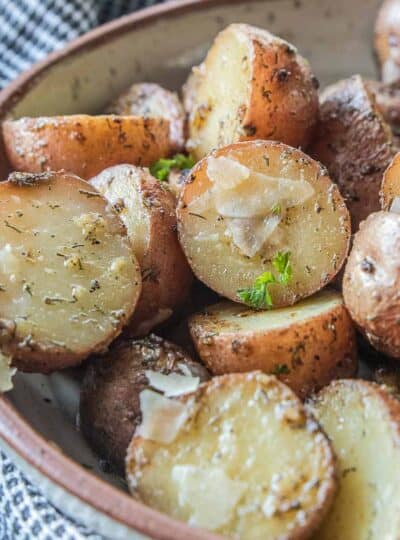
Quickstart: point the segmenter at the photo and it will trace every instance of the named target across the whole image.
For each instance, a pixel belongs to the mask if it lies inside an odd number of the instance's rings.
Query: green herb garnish
[[[287,364],[277,364],[273,369],[271,372],[271,374],[276,375],[280,375],[289,374],[290,372],[290,370]]]
[[[162,158],[157,161],[150,166],[150,171],[152,175],[156,178],[161,181],[167,181],[170,171],[175,168],[180,170],[192,168],[195,164],[195,162],[191,155],[187,156],[183,154],[177,154],[170,159],[166,158]]]
[[[278,252],[272,260],[272,264],[278,274],[276,277],[271,271],[264,272],[256,279],[252,287],[248,288],[240,289],[237,292],[238,297],[245,303],[255,309],[269,309],[273,307],[272,297],[269,288],[270,284],[278,284],[287,285],[292,277],[292,269],[290,261],[291,252]]]
[[[282,209],[281,205],[277,203],[272,207],[271,211],[273,215],[280,215],[282,213]]]

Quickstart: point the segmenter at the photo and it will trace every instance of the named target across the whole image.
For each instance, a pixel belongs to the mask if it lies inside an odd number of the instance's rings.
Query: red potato
[[[169,122],[162,118],[147,118],[131,116],[117,116],[111,115],[94,116],[78,115],[34,118],[24,118],[4,122],[2,128],[6,154],[11,166],[15,170],[35,173],[44,171],[64,169],[88,180],[106,168],[121,163],[128,163],[141,166],[148,166],[161,157],[167,157],[173,153],[175,145],[171,143]]]

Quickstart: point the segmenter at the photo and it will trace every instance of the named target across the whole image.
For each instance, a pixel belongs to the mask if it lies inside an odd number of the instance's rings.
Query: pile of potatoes
[[[370,81],[357,74],[321,90],[310,66],[294,46],[262,29],[235,23],[218,33],[202,64],[193,68],[179,96],[153,83],[135,83],[97,116],[77,115],[43,118],[8,119],[2,126],[3,139],[12,174],[0,186],[0,361],[14,370],[47,373],[84,363],[79,419],[81,429],[91,447],[126,479],[133,497],[176,518],[225,536],[243,539],[378,539],[400,537],[400,477],[400,390],[397,363],[400,359],[400,118],[400,29],[400,0],[386,0],[377,16],[375,46],[382,76],[380,81]],[[371,365],[369,381],[358,377],[358,357]]]

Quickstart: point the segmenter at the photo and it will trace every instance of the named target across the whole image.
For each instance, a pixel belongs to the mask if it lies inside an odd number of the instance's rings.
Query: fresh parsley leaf
[[[273,215],[280,215],[282,213],[282,209],[281,205],[277,203],[272,207],[271,211]]]
[[[273,369],[271,372],[271,374],[276,375],[280,375],[289,374],[290,372],[290,370],[287,364],[277,364]]]
[[[290,260],[291,252],[289,251],[287,252],[278,252],[273,259],[272,264],[279,274],[278,281],[283,284],[287,285],[291,278],[293,273],[291,264]]]
[[[265,272],[258,277],[256,279],[252,287],[237,290],[238,297],[245,303],[255,309],[269,309],[273,307],[272,297],[269,288],[270,284],[280,284],[287,285],[292,277],[292,267],[290,261],[291,252],[278,252],[275,256],[272,261],[273,266],[278,273],[278,278],[270,271]]]
[[[189,169],[193,167],[195,163],[194,159],[190,155],[188,156],[181,154],[177,154],[171,158],[162,158],[157,161],[150,166],[150,171],[152,175],[156,178],[161,181],[167,181],[171,169],[175,168],[181,170],[185,169]]]

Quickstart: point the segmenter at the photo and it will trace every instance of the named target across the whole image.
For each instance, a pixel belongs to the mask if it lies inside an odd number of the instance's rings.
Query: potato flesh
[[[149,212],[144,205],[138,189],[141,174],[146,174],[143,170],[125,165],[120,165],[105,170],[96,177],[89,181],[115,208],[127,229],[128,236],[140,265],[149,246],[150,227]]]
[[[204,331],[210,331],[210,333],[217,331],[219,335],[237,332],[264,332],[269,330],[282,329],[324,314],[329,312],[337,306],[342,305],[343,301],[340,294],[335,291],[324,290],[318,294],[304,300],[294,306],[285,307],[276,310],[264,311],[256,311],[248,310],[240,305],[226,302],[217,304],[206,309],[206,315],[204,315]]]
[[[67,353],[81,354],[94,348],[115,333],[115,327],[131,314],[140,291],[140,274],[127,239],[116,215],[90,185],[76,177],[60,176],[51,181],[32,186],[16,186],[9,182],[1,185],[0,212],[0,234],[1,238],[0,261],[1,304],[0,318],[16,325],[14,339],[22,349],[37,343],[46,349],[59,349]]]
[[[217,151],[211,155],[217,157],[223,155],[242,163],[254,172],[277,178],[282,178],[309,183],[316,193],[303,203],[288,209],[277,230],[259,253],[251,258],[244,256],[226,233],[226,226],[213,207],[200,214],[191,211],[190,204],[208,190],[212,185],[207,176],[207,158],[201,161],[192,172],[192,182],[185,185],[178,213],[180,239],[192,268],[199,279],[216,291],[228,298],[238,302],[237,290],[252,286],[256,278],[266,271],[274,271],[271,261],[278,251],[290,251],[293,276],[288,286],[272,285],[271,290],[274,305],[278,307],[291,304],[302,297],[310,294],[325,285],[340,269],[347,250],[349,234],[349,220],[347,211],[337,189],[322,172],[318,164],[298,151],[279,143],[255,141],[244,143],[238,143]],[[265,208],[266,216],[271,209]]]
[[[199,390],[198,404],[194,403],[196,394],[188,396],[186,403],[191,409],[191,417],[170,445],[157,445],[149,441],[133,439],[127,463],[128,480],[133,491],[146,503],[172,516],[200,526],[212,528],[220,534],[243,539],[276,538],[293,538],[302,529],[309,527],[317,508],[320,514],[330,490],[334,490],[332,455],[328,442],[313,420],[306,418],[303,408],[292,392],[274,378],[259,374],[233,375],[240,383],[235,384],[229,376],[209,382],[209,391]],[[190,496],[190,482],[194,476],[198,490],[195,498]],[[226,500],[232,496],[232,491],[240,494],[227,508]],[[187,472],[186,493],[182,492],[182,475]],[[214,489],[209,477],[221,480]],[[219,497],[215,500],[213,489],[219,491]],[[221,493],[221,484],[227,486],[225,493]]]
[[[249,44],[245,39],[239,41],[233,32],[224,32],[223,39],[219,37],[207,56],[207,78],[213,84],[196,84],[197,93],[195,107],[191,114],[190,120],[191,130],[187,147],[198,160],[215,148],[223,146],[241,138],[245,133],[241,125],[241,110],[243,115],[248,104],[249,98],[249,87],[251,79],[251,58]],[[200,66],[196,71],[197,82],[201,81],[205,66]],[[225,57],[229,53],[229,62]],[[221,46],[217,45],[221,42]]]
[[[367,383],[355,381],[342,381],[333,385],[322,392],[313,410],[319,421],[331,440],[338,459],[340,487],[331,511],[316,536],[319,540],[336,540],[340,538],[348,540],[357,540],[364,538],[375,540],[398,538],[400,534],[400,459],[398,419],[390,419],[390,410],[381,397],[368,389]]]

